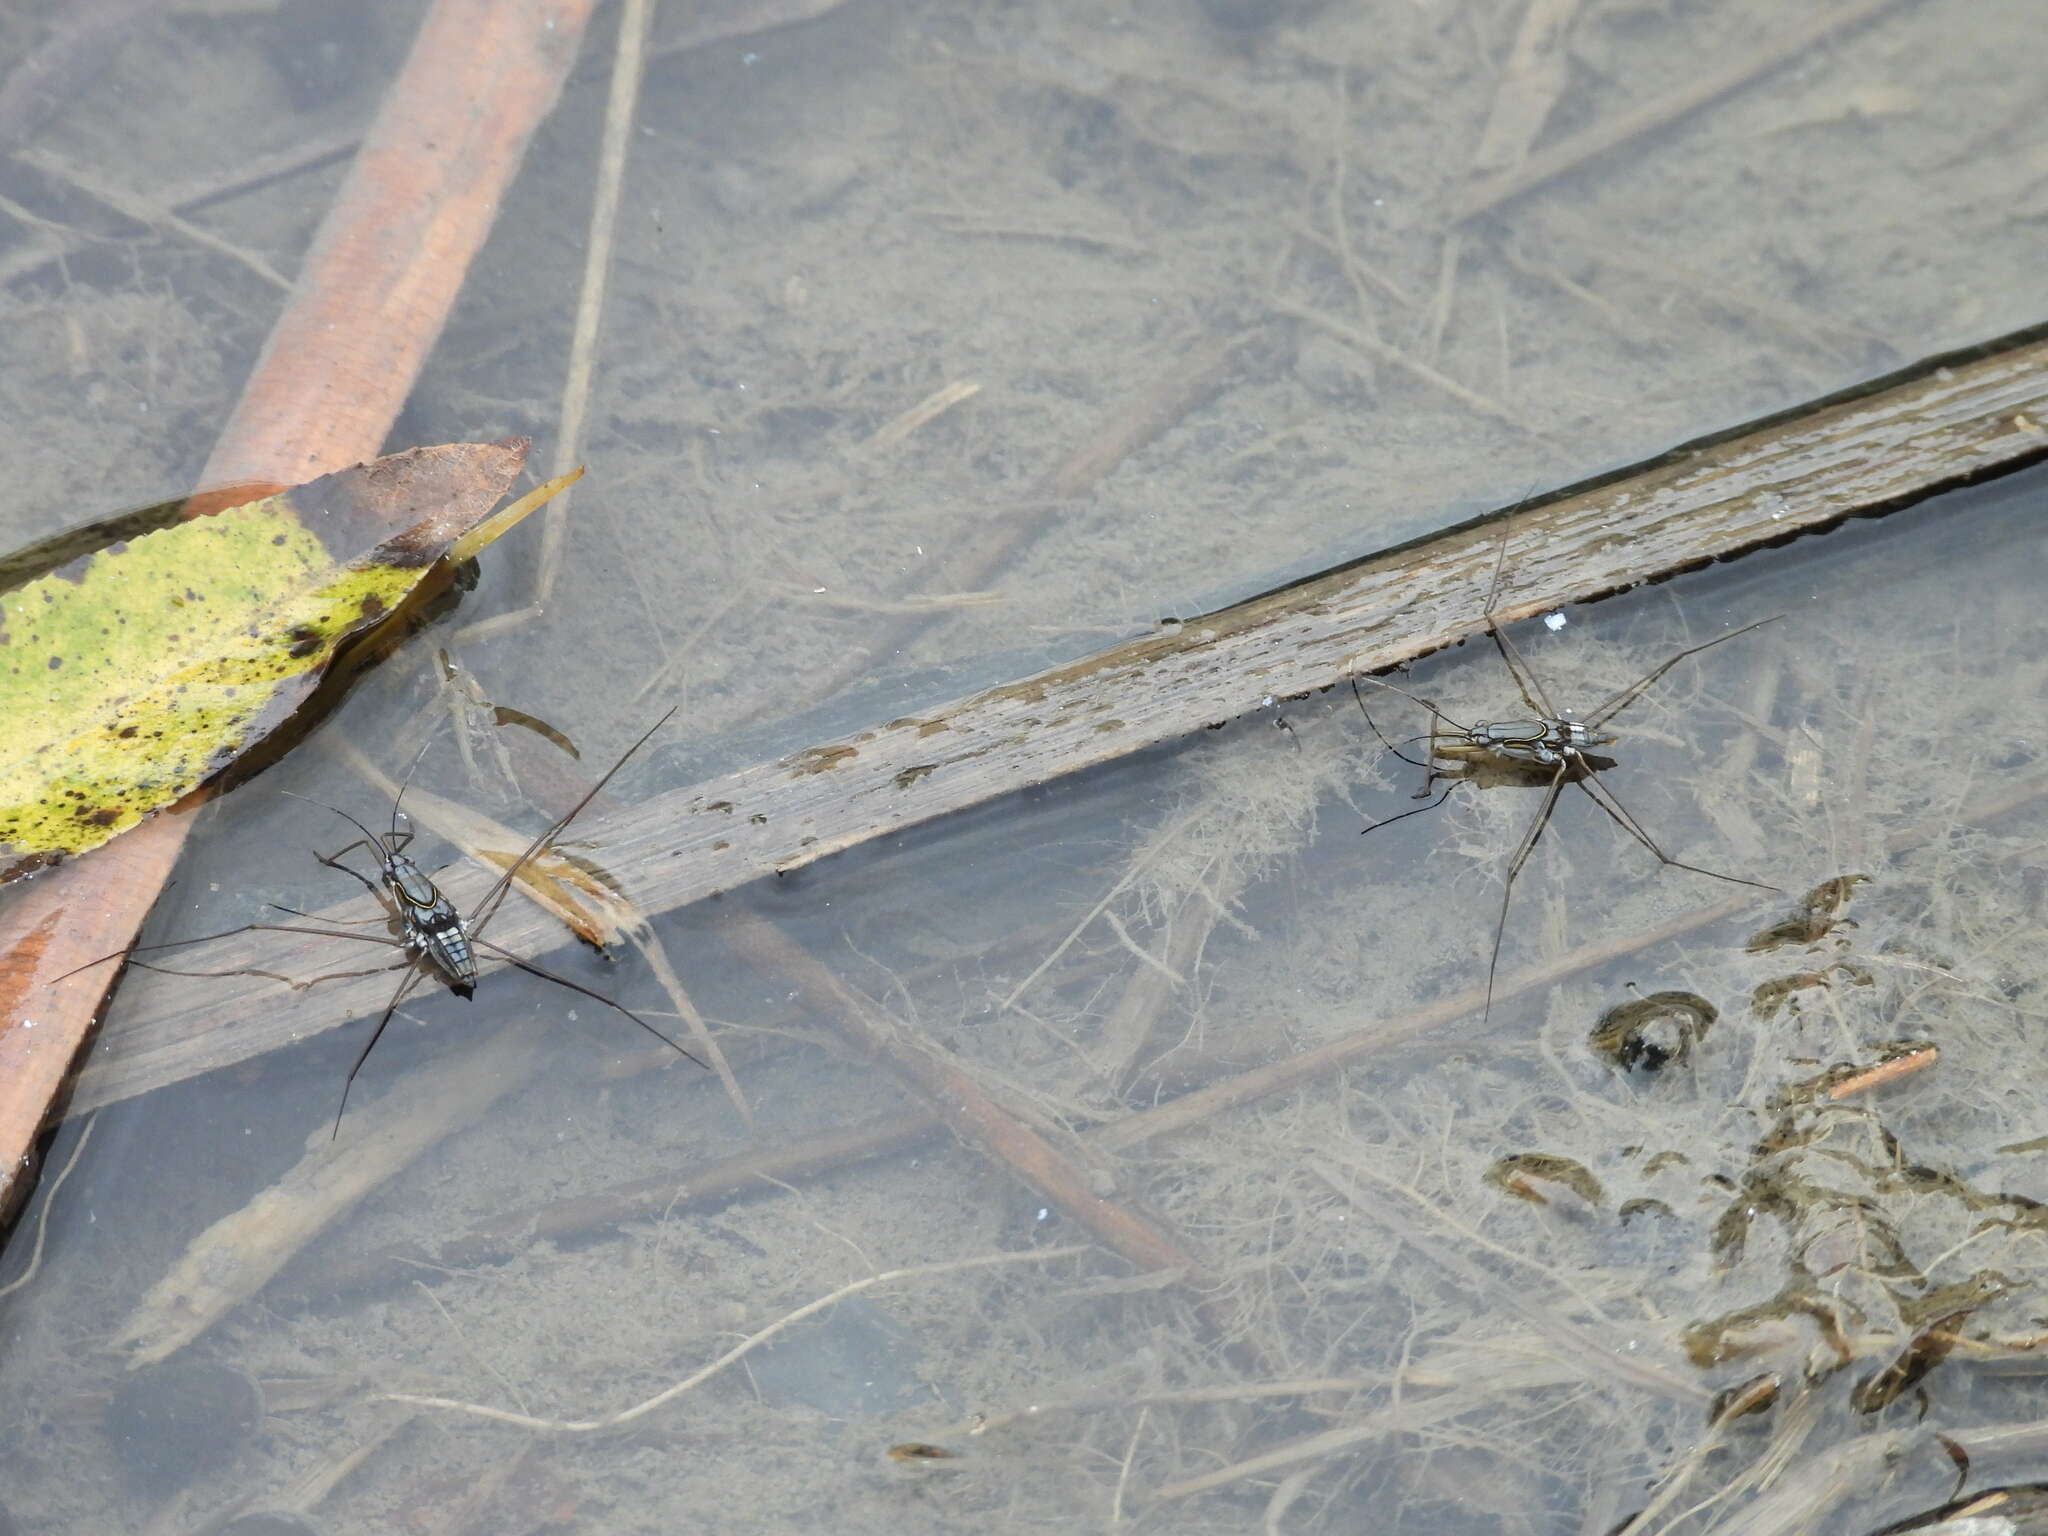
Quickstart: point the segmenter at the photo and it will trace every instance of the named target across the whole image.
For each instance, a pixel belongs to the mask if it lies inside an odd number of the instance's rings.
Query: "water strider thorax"
[[[448,977],[452,990],[466,998],[471,995],[479,973],[466,925],[452,903],[414,862],[403,854],[387,851],[382,861],[384,882],[396,903],[409,942],[434,962]]]

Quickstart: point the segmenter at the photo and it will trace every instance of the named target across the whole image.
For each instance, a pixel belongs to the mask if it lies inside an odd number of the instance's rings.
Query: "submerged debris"
[[[1773,1019],[1788,1003],[1797,1011],[1796,999],[1799,993],[1831,987],[1833,975],[1845,975],[1853,985],[1866,987],[1873,984],[1873,978],[1867,968],[1842,959],[1820,970],[1799,972],[1765,981],[1752,990],[1751,1009],[1760,1019]]]
[[[958,1453],[928,1442],[904,1442],[889,1447],[885,1454],[890,1461],[907,1464],[957,1458]]]
[[[1709,1407],[1707,1418],[1710,1425],[1720,1425],[1736,1418],[1762,1413],[1777,1402],[1782,1382],[1777,1372],[1763,1372],[1725,1389],[1716,1395]]]
[[[1851,1394],[1851,1404],[1859,1413],[1872,1413],[1892,1404],[1901,1394],[1917,1386],[1930,1370],[1945,1360],[1961,1337],[1959,1330],[1977,1308],[1973,1305],[1956,1310],[1940,1318],[1916,1335],[1890,1364],[1861,1381]]]
[[[1608,1009],[1588,1036],[1593,1049],[1625,1071],[1656,1072],[1674,1062],[1683,1065],[1720,1015],[1714,1005],[1693,992],[1660,991]]]
[[[1777,1113],[1825,1099],[1838,1101],[1887,1085],[1935,1065],[1939,1058],[1939,1047],[1926,1039],[1900,1039],[1877,1044],[1866,1061],[1834,1064],[1818,1074],[1786,1085],[1770,1100],[1770,1108]]]
[[[2048,1536],[2048,1484],[2020,1484],[1969,1495],[1927,1512],[1885,1526],[1870,1536],[1991,1536]]]
[[[1497,1160],[1484,1175],[1486,1182],[1520,1199],[1539,1205],[1549,1205],[1552,1199],[1537,1187],[1543,1184],[1559,1186],[1572,1192],[1589,1205],[1601,1205],[1604,1200],[1604,1192],[1598,1179],[1580,1163],[1562,1156],[1532,1152],[1505,1156]]]
[[[1842,917],[1857,886],[1869,882],[1871,877],[1860,874],[1844,874],[1821,882],[1805,895],[1792,915],[1754,934],[1746,945],[1747,952],[1753,954],[1769,953],[1785,946],[1816,944],[1839,927],[1855,927],[1853,922]]]

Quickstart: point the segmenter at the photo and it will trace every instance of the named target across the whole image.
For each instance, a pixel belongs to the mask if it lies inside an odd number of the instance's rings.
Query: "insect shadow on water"
[[[1767,891],[1778,887],[1678,860],[1667,854],[1599,776],[1617,762],[1588,749],[1615,744],[1617,736],[1597,734],[1680,662],[1777,620],[1775,615],[1679,651],[1617,691],[1581,718],[1555,708],[1537,675],[1495,619],[1507,548],[1503,539],[1484,613],[1484,624],[1531,717],[1461,725],[1427,699],[1375,677],[1362,681],[1419,704],[1432,718],[1429,733],[1397,746],[1383,734],[1365,706],[1358,676],[1349,678],[1356,700],[1372,731],[1391,754],[1424,771],[1423,787],[1413,797],[1430,803],[1374,823],[1364,833],[1440,806],[1460,783],[1507,783],[1543,789],[1542,802],[1508,862],[1487,973],[1482,1022],[1490,1016],[1498,963],[1515,880],[1530,858],[1567,784],[1579,788],[1609,819],[1665,866]],[[1420,760],[1400,749],[1415,741],[1428,743]],[[1448,781],[1442,792],[1430,798],[1438,780]]]
[[[78,967],[67,976],[122,956],[144,969],[189,976],[263,975],[300,989],[325,981],[404,968],[406,972],[350,1068],[336,1114],[334,1136],[338,1133],[350,1091],[365,1062],[403,1001],[421,981],[437,970],[453,992],[465,999],[472,997],[478,976],[475,950],[482,949],[513,966],[613,1009],[701,1067],[705,1063],[659,1028],[614,999],[485,939],[481,931],[495,917],[520,870],[546,850],[675,712],[673,708],[656,721],[567,812],[547,827],[507,866],[466,919],[406,852],[417,834],[400,828],[404,791],[425,750],[415,759],[393,801],[389,832],[375,833],[345,810],[286,791],[289,796],[334,812],[363,834],[361,838],[316,860],[357,880],[386,908],[385,921],[397,927],[397,937],[294,924],[250,923],[232,929],[118,951]],[[137,952],[176,948],[256,931],[272,931],[356,940],[396,948],[404,952],[396,962],[363,970],[333,972],[301,982],[249,967],[220,972],[187,970],[133,958]],[[366,850],[377,865],[376,881],[341,860],[356,849]],[[278,905],[277,909],[303,918],[317,915]]]

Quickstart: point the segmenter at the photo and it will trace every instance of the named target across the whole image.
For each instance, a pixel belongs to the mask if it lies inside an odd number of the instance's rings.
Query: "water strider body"
[[[1553,768],[1583,754],[1588,746],[1611,744],[1613,737],[1595,738],[1582,722],[1551,718],[1547,719],[1486,722],[1467,728],[1464,741],[1451,747],[1434,747],[1437,756],[1463,757],[1488,755],[1514,762]]]
[[[386,855],[381,875],[399,910],[408,941],[441,968],[453,991],[466,998],[472,996],[478,975],[474,950],[466,925],[453,904],[416,865],[402,854]]]
[[[1508,783],[1544,789],[1543,802],[1508,862],[1487,975],[1483,1016],[1489,1016],[1501,946],[1514,882],[1530,857],[1567,783],[1578,787],[1612,821],[1664,865],[1730,883],[1774,891],[1777,887],[1676,860],[1665,853],[1598,775],[1617,765],[1591,750],[1617,741],[1600,729],[1636,701],[1680,661],[1775,621],[1774,615],[1680,651],[1618,691],[1581,719],[1553,706],[1539,679],[1496,621],[1496,605],[1507,551],[1504,540],[1484,614],[1485,627],[1531,716],[1462,725],[1446,715],[1432,702],[1376,678],[1362,681],[1419,703],[1432,717],[1424,758],[1410,757],[1382,735],[1381,740],[1397,758],[1424,769],[1424,782],[1414,798],[1428,800],[1438,779],[1449,781],[1440,796],[1403,816],[1440,806],[1459,782]],[[1359,707],[1376,734],[1380,734],[1359,694]],[[1361,679],[1351,679],[1355,696]]]
[[[439,969],[451,990],[464,999],[472,998],[478,975],[475,947],[467,924],[451,900],[404,851],[413,835],[397,831],[398,801],[394,801],[392,833],[382,836],[371,832],[346,812],[328,806],[363,832],[365,837],[318,861],[345,871],[376,894],[376,887],[355,870],[339,862],[342,855],[359,847],[366,848],[378,862],[379,877],[407,948]]]
[[[460,998],[471,998],[478,980],[477,949],[482,949],[515,967],[610,1007],[702,1067],[702,1061],[654,1025],[619,1002],[482,938],[483,930],[501,906],[515,876],[557,837],[674,713],[671,708],[634,743],[567,813],[553,822],[508,865],[467,919],[407,852],[416,834],[399,828],[404,785],[394,799],[389,831],[377,834],[339,807],[323,806],[351,823],[363,836],[328,855],[316,855],[320,863],[349,875],[381,901],[398,930],[397,938],[296,924],[260,923],[140,948],[147,950],[172,948],[253,931],[289,932],[383,944],[403,950],[405,974],[350,1068],[335,1121],[336,1135],[352,1084],[401,1003],[432,968]],[[376,881],[341,860],[356,849],[365,849],[378,866]],[[104,956],[79,969],[136,953],[132,948]],[[242,972],[177,972],[188,975],[234,975]],[[162,970],[172,969],[139,959],[135,964]],[[280,908],[294,916],[313,916],[293,908]]]

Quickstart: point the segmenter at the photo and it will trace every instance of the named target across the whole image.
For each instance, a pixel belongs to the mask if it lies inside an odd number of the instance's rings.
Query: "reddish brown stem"
[[[440,330],[536,126],[551,108],[577,50],[593,0],[436,0],[305,262],[294,290],[202,475],[202,483],[295,484],[376,455]],[[176,860],[188,825],[184,816],[166,815],[84,860],[12,893],[0,923],[0,1211],[4,1211],[47,1110],[102,1001],[109,968],[56,979],[130,942]]]

